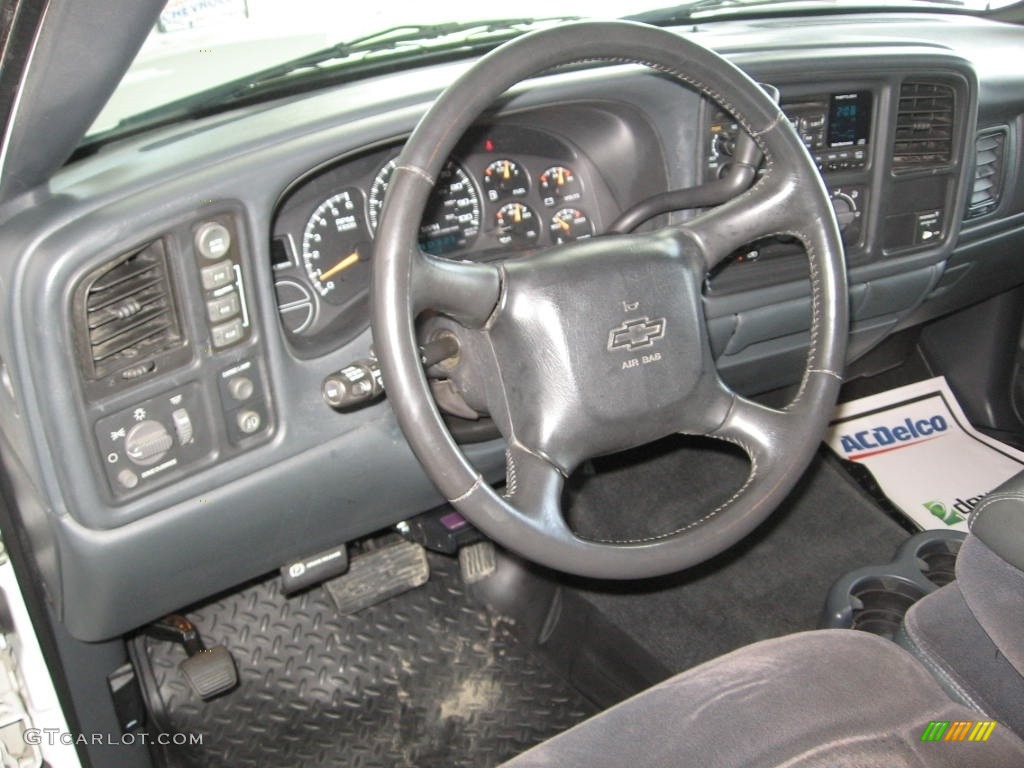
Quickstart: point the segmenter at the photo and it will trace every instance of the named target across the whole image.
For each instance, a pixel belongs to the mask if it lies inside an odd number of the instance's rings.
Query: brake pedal
[[[180,663],[179,669],[194,692],[203,700],[209,700],[236,687],[238,683],[237,669],[230,651],[222,644],[207,649],[194,623],[184,616],[172,614],[146,627],[144,631],[148,636],[182,645],[189,657]]]
[[[412,542],[401,540],[377,549],[367,551],[351,558],[348,574],[328,581],[324,585],[340,613],[352,614],[424,584],[429,579],[429,566],[424,548]]]

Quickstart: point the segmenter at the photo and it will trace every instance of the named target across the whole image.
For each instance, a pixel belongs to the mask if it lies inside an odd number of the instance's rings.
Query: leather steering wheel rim
[[[674,572],[706,560],[742,539],[770,514],[806,469],[826,428],[841,384],[847,332],[847,291],[841,239],[822,180],[787,118],[761,88],[736,67],[703,47],[659,28],[628,22],[579,22],[522,36],[486,55],[444,92],[418,124],[397,161],[378,228],[373,267],[373,335],[391,405],[414,454],[447,500],[488,536],[529,559],[566,572],[598,578],[640,578]],[[707,95],[729,110],[765,153],[764,173],[748,191],[690,221],[651,234],[607,237],[553,248],[531,260],[499,267],[443,260],[423,253],[418,246],[418,222],[441,168],[465,131],[504,92],[522,80],[561,65],[589,61],[645,64]],[[807,362],[797,396],[783,409],[767,408],[732,392],[718,377],[710,352],[699,292],[703,276],[737,247],[775,233],[801,240],[811,269],[811,327]],[[565,476],[592,450],[612,452],[675,432],[706,435],[739,445],[750,458],[751,471],[744,485],[726,502],[678,530],[646,539],[599,541],[580,538],[565,524],[559,501]],[[488,485],[454,442],[433,399],[420,356],[414,321],[427,308],[451,318],[485,343],[497,372],[496,419],[508,443],[509,479],[504,497]],[[567,336],[592,339],[592,352],[549,355],[546,361],[577,383],[588,381],[595,365],[613,365],[623,327],[626,352],[655,338],[665,351],[658,364],[622,384],[622,391],[645,390],[656,404],[641,415],[627,396],[614,398],[608,424],[587,433],[600,392],[571,393],[547,371],[531,372],[522,388],[510,381],[507,358],[522,358],[526,340],[549,332],[552,350]],[[624,280],[639,280],[649,272],[653,319],[617,318],[612,307]],[[539,394],[550,410],[572,411],[556,424],[528,411],[522,389]],[[593,288],[594,300],[583,306],[559,287],[567,278]],[[666,381],[679,382],[682,391],[658,400]],[[540,305],[558,318],[541,322],[533,310]],[[571,401],[563,409],[558,393]]]

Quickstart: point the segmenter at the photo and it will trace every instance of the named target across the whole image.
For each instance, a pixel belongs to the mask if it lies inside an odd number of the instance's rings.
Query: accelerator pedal
[[[489,541],[480,541],[460,548],[458,556],[461,574],[463,582],[468,585],[480,582],[495,572],[496,568],[496,557],[494,544]]]
[[[376,549],[369,550],[352,557],[348,572],[342,576],[325,582],[324,586],[341,614],[349,615],[422,585],[428,580],[430,572],[424,547],[402,539]]]

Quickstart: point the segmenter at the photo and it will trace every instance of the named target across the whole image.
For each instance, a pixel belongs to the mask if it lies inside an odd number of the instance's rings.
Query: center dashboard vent
[[[979,133],[975,143],[976,152],[974,181],[965,219],[975,219],[993,212],[998,206],[1002,191],[1004,162],[1007,133],[1005,127]]]
[[[894,171],[902,172],[946,166],[952,161],[955,108],[955,95],[952,87],[941,83],[915,82],[907,81],[901,85],[892,163]]]
[[[118,258],[92,273],[81,286],[76,296],[75,316],[82,369],[88,379],[98,380],[115,374],[119,380],[130,381],[155,370],[158,360],[166,353],[183,348],[183,337],[169,277],[165,250],[161,241],[156,241],[138,250]]]

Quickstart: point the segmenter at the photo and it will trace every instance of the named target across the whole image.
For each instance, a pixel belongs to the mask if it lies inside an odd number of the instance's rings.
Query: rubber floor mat
[[[430,555],[431,576],[426,585],[349,616],[340,615],[323,587],[287,599],[281,596],[277,579],[269,579],[188,613],[209,647],[223,642],[235,656],[240,682],[237,690],[205,703],[192,693],[177,667],[186,656],[181,646],[150,639],[138,639],[135,654],[157,731],[202,735],[202,745],[169,746],[161,756],[173,768],[328,766],[363,768],[493,766],[595,713],[595,708],[516,640],[508,620],[490,614],[465,594],[455,559]]]

